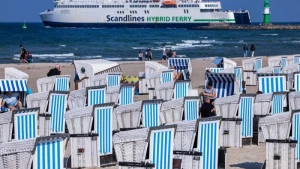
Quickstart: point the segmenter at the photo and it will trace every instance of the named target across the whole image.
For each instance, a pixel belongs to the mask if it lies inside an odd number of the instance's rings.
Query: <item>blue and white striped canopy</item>
[[[23,79],[0,79],[0,91],[5,92],[5,91],[9,92],[7,91],[14,92],[27,91],[27,80]]]
[[[235,74],[233,73],[207,73],[206,75],[209,81],[210,80],[214,82],[234,82],[235,80]]]
[[[174,67],[174,69],[178,72],[183,70],[188,69],[189,63],[190,63],[190,59],[188,58],[169,58],[168,62],[168,66],[169,70],[173,65]]]

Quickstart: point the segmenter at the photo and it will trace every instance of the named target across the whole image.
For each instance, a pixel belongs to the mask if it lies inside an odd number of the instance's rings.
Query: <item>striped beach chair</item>
[[[119,95],[119,105],[125,105],[133,103],[133,98],[134,96],[135,86],[130,84],[123,85],[125,84],[121,85]]]
[[[192,66],[190,60],[190,58],[169,58],[168,61],[168,69],[172,69],[173,65],[174,67],[174,68],[177,72],[181,72],[186,69],[188,69],[190,74],[192,74]]]
[[[38,120],[39,108],[31,108],[29,109],[14,110],[13,112],[14,126],[15,139],[18,140],[23,140],[30,139],[38,137]]]
[[[114,103],[106,103],[104,104],[100,104],[94,105],[93,115],[94,119],[94,128],[96,133],[99,134],[99,141],[98,145],[99,149],[98,152],[99,156],[104,156],[109,155],[113,153],[112,136],[113,127],[113,123],[117,121],[113,120],[113,111]]]
[[[242,130],[242,138],[246,138],[253,137],[253,125],[254,109],[253,107],[255,98],[255,94],[242,94],[240,95],[239,106],[238,115],[242,120],[242,126],[241,124]]]
[[[173,82],[173,74],[174,70],[168,70],[166,71],[162,71],[161,74],[161,83],[163,84],[164,83]]]
[[[280,64],[282,68],[283,70],[287,64],[287,57],[281,57],[281,64]]]
[[[206,68],[206,70],[210,71],[212,73],[218,73],[222,70],[225,70],[222,68]]]
[[[59,91],[50,91],[49,94],[48,112],[47,114],[51,115],[50,122],[50,133],[64,133],[65,131],[65,120],[64,116],[67,108],[67,100],[69,93],[70,92],[63,91],[57,92]]]
[[[187,96],[188,96],[188,92],[191,84],[190,81],[191,80],[177,80],[176,82],[175,80],[174,87],[174,97],[172,98],[176,99],[183,98]]]
[[[67,91],[71,90],[69,89],[70,85],[69,87],[70,83],[70,76],[68,75],[64,75],[60,76],[56,76],[55,79],[55,89],[53,90],[58,91]]]
[[[120,85],[120,83],[122,74],[118,73],[113,74],[109,73],[108,75],[107,73],[107,87],[121,86]]]
[[[149,149],[149,157],[150,161],[154,163],[155,165],[154,169],[169,169],[173,168],[173,148],[174,140],[176,129],[176,125],[171,125],[169,126],[163,126],[150,128]]]
[[[184,100],[184,120],[188,121],[193,120],[194,120],[198,119],[199,115],[200,99],[200,97],[185,97]]]
[[[236,77],[234,73],[206,73],[206,75],[208,79],[208,81],[212,81],[213,85],[213,86],[216,90],[217,99],[218,98],[234,95],[236,90],[237,83],[236,82]]]
[[[0,79],[0,92],[16,92],[20,93],[20,99],[22,103],[23,107],[24,106],[26,102],[25,101],[27,89],[27,80],[25,79]]]
[[[155,127],[160,125],[161,124],[160,119],[160,111],[163,100],[143,100],[142,103],[142,118],[143,126],[146,127]]]
[[[299,162],[300,160],[300,110],[293,110],[292,113],[292,138],[295,140],[297,140],[296,151],[295,157],[297,162]]]
[[[294,56],[294,64],[296,64],[300,63],[300,56]]]
[[[276,114],[283,113],[284,111],[284,107],[287,106],[286,97],[287,93],[285,92],[275,92],[273,93],[272,102],[271,112],[272,114]]]
[[[294,73],[294,88],[296,91],[300,91],[300,73]]]
[[[255,63],[254,70],[257,71],[258,71],[258,69],[262,68],[262,58],[257,58],[255,59]]]
[[[243,79],[243,75],[242,71],[243,71],[242,67],[234,67],[234,73],[236,77],[236,79],[238,83],[239,89],[238,88],[238,93],[242,93],[244,91],[242,90],[246,90],[247,89],[243,89],[242,83]]]
[[[102,86],[97,86],[87,87],[86,90],[87,101],[87,105],[90,106],[97,104],[101,104],[106,102],[106,94],[107,88],[106,90],[106,85],[100,85]]]
[[[64,165],[64,161],[65,143],[66,145],[65,139],[69,137],[69,134],[58,134],[56,135],[44,137],[40,137],[36,139],[36,144],[34,157],[33,164],[33,169],[52,169],[57,168],[55,169],[60,169],[64,168],[63,163]]]
[[[197,142],[197,150],[202,153],[202,157],[201,166],[202,169],[217,169],[218,167],[218,159],[219,139],[219,128],[222,117],[220,116],[215,116],[217,117],[213,117],[198,119],[198,120],[196,125],[197,129],[196,131],[198,135]]]
[[[267,93],[278,92],[282,92],[287,90],[287,75],[285,74],[257,74],[258,80],[258,90],[262,92],[263,94]]]

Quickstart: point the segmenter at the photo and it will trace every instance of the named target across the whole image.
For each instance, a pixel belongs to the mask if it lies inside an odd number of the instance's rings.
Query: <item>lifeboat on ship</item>
[[[163,3],[163,5],[170,6],[168,5],[172,5],[172,6],[177,4],[176,1],[177,0],[164,0]]]

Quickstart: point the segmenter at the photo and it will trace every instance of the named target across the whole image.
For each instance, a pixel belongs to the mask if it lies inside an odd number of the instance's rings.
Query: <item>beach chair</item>
[[[38,79],[37,78],[37,83],[38,93],[47,92],[54,90],[55,82],[55,76],[50,76],[52,77],[46,77]]]
[[[90,106],[97,104],[101,104],[106,102],[106,92],[107,90],[106,85],[102,85],[104,86],[97,86],[87,87],[86,89],[87,105]]]
[[[294,56],[294,64],[296,64],[300,63],[300,56]]]
[[[52,136],[40,137],[36,139],[36,143],[34,156],[33,165],[33,169],[58,168],[64,168],[63,163],[64,165],[64,156],[66,145],[66,140],[69,136],[69,134],[57,134]],[[80,149],[79,152],[80,154]]]
[[[224,57],[217,57],[219,58],[215,58],[212,62],[212,64],[216,64],[218,68],[229,69],[227,68],[232,68],[238,65],[237,64],[237,63],[231,60]]]
[[[219,137],[219,141],[220,147],[237,147],[241,148],[242,146],[242,132],[241,127],[242,119],[240,118],[222,118],[222,122],[220,128]]]
[[[155,88],[155,95],[157,99],[170,100],[173,98],[174,92],[174,86],[175,82],[168,82],[170,83],[166,83],[158,85]],[[148,98],[150,99],[154,99],[150,97]],[[149,97],[150,95],[151,94],[149,91]]]
[[[139,94],[142,95],[140,94],[145,94],[149,93],[148,89],[147,82],[145,75],[145,72],[139,72]]]
[[[158,72],[154,72],[150,74],[148,74],[146,78],[146,82],[147,84],[146,83],[149,93],[149,99],[153,99],[156,95],[155,91],[159,85],[160,86],[162,84],[162,71]],[[168,84],[174,81],[173,80],[172,78],[172,81],[168,83],[165,81],[167,83],[163,83],[164,84]],[[166,69],[165,71],[167,71]],[[171,76],[173,77],[173,75]]]
[[[172,69],[173,65],[174,67],[174,69],[178,72],[182,72],[187,69],[189,72],[191,76],[192,72],[192,65],[190,59],[191,58],[169,58],[168,61],[168,69]]]
[[[242,130],[242,138],[252,138],[253,136],[253,123],[254,111],[253,106],[255,98],[255,94],[241,94],[240,97],[239,104],[238,117],[242,119],[242,126],[241,124]]]
[[[199,118],[200,108],[200,97],[185,97],[184,100],[184,120],[188,121],[193,120],[195,120]]]
[[[300,109],[298,110],[293,110],[292,113],[292,139],[297,141],[295,157],[297,162],[299,162],[300,160],[300,136],[299,132],[300,128]]]
[[[29,139],[27,140],[21,140],[10,142],[0,144],[0,168],[3,169],[31,169],[33,159],[32,156],[35,146],[35,139]]]
[[[218,98],[214,101],[216,110],[216,115],[218,116],[222,116],[224,118],[233,118],[237,116],[237,113],[239,104],[240,96],[238,95],[232,95],[234,96],[229,96],[221,98]]]
[[[163,100],[143,100],[142,103],[142,123],[144,127],[155,127],[160,125],[161,124],[160,119],[160,111]]]
[[[108,73],[107,76],[107,85],[108,89],[109,87],[120,86],[120,83],[122,74],[120,73]]]
[[[146,161],[147,152],[149,140],[149,128],[144,128],[140,129],[136,129],[127,131],[122,131],[115,134],[114,133],[113,140],[113,144],[116,155],[117,160],[120,167],[126,169],[135,168],[132,166],[139,167],[144,168],[146,167],[144,162]],[[138,165],[136,166],[136,164],[140,164]]]
[[[174,87],[174,97],[172,98],[176,99],[183,98],[187,96],[189,96],[189,88],[191,87],[191,83],[190,80],[177,80],[176,82],[175,80]]]
[[[243,90],[247,90],[245,89],[243,89],[242,83],[243,79],[243,72],[242,67],[234,67],[234,73],[236,77],[236,82],[237,80],[239,88],[238,90],[238,94],[242,93],[243,91]]]
[[[26,104],[26,99],[27,85],[27,80],[25,79],[0,79],[0,92],[15,92],[19,93],[20,98],[19,98],[21,101],[23,106],[27,105]]]
[[[57,92],[59,91],[50,91],[49,93],[49,97],[48,110],[46,114],[40,114],[40,116],[43,120],[42,121],[40,117],[40,132],[45,133],[39,135],[44,136],[48,136],[49,134],[56,133],[64,133],[65,131],[65,120],[64,116],[67,108],[67,100],[69,93],[70,92],[63,91]],[[49,122],[49,116],[51,117]],[[45,128],[41,130],[41,127]],[[50,124],[47,123],[51,122],[50,123]]]
[[[183,117],[184,105],[184,98],[179,98],[181,99],[175,99],[168,101],[163,102],[161,106],[160,113],[160,120],[161,124],[167,123],[171,123],[175,122],[182,121]]]
[[[121,105],[115,108],[114,111],[115,116],[116,114],[117,122],[117,127],[119,128],[114,127],[114,130],[118,129],[127,128],[136,128],[140,126],[141,115],[142,109],[142,101],[138,101],[140,102],[135,102],[131,104],[123,105]],[[114,126],[116,126],[115,124],[114,122]]]
[[[274,92],[273,94],[272,101],[271,114],[277,114],[282,113],[286,110],[284,108],[288,106],[287,99],[287,92]]]
[[[256,71],[261,68],[262,68],[262,58],[256,58],[255,60],[255,64],[254,68],[256,68],[254,70]]]
[[[58,91],[69,91],[70,89],[69,90],[70,84],[70,76],[68,75],[62,75],[60,76],[55,76],[55,89],[53,90]]]
[[[100,167],[100,159],[98,155],[98,146],[99,138],[98,134],[94,133],[89,133],[85,134],[70,134],[71,150],[71,167],[74,168],[81,168],[96,167]]]
[[[269,57],[268,60],[268,66],[270,67],[277,66],[281,66],[282,56],[272,56],[274,57]]]
[[[166,71],[162,71],[161,74],[161,82],[162,84],[165,83],[173,82],[173,74],[174,70],[168,70]]]
[[[5,67],[4,69],[5,75],[5,79],[24,79],[28,80],[29,79],[29,75],[28,74],[13,67]]]
[[[13,127],[12,118],[12,112],[10,111],[4,113],[0,113],[0,144],[3,143],[11,141],[12,137],[12,131]]]
[[[134,92],[135,90],[135,86],[133,85],[127,84],[129,85],[121,85],[119,95],[119,105],[125,105],[133,103]]]
[[[219,128],[221,121],[222,117],[220,116],[215,116],[217,117],[202,118],[197,120],[196,128],[195,133],[197,136],[197,150],[202,153],[202,157],[201,166],[202,169],[217,169],[218,167],[218,160],[219,154],[218,156],[219,142]]]
[[[89,107],[85,107],[69,110],[64,115],[68,130],[68,132],[71,134],[86,134],[91,132],[92,131],[93,115],[93,106],[87,106]]]
[[[38,137],[38,122],[39,108],[29,108],[31,109],[27,109],[15,110],[13,112],[14,134],[15,140],[25,140],[34,138]]]
[[[270,114],[272,106],[273,94],[274,93],[270,93],[266,94],[262,94],[256,95],[256,96],[254,104],[254,115],[261,116],[271,115]]]
[[[289,106],[290,110],[295,110],[300,109],[300,103],[299,105],[300,101],[300,92],[290,92],[289,95]]]
[[[107,74],[105,73],[103,74],[95,75],[91,77],[89,77],[89,82],[90,84],[86,87],[93,86],[99,86],[106,85],[107,83]]]
[[[174,140],[174,152],[173,150],[174,156],[174,161],[173,159],[174,164],[173,168],[176,167],[176,160],[180,160],[181,162],[181,167],[179,168],[186,169],[199,169],[201,164],[201,159],[202,153],[194,149],[194,144],[196,135],[194,134],[197,120],[191,120],[189,121],[184,121],[172,123],[168,123],[165,125],[175,125],[177,126]]]
[[[78,89],[80,90],[75,90],[70,92],[68,99],[68,106],[70,110],[79,108],[87,106],[86,105],[86,89]]]
[[[208,79],[208,81],[212,81],[213,85],[213,86],[216,90],[216,94],[217,98],[219,98],[234,95],[239,88],[239,86],[237,82],[236,81],[236,77],[234,73],[206,73],[206,75]]]
[[[277,74],[282,73],[283,68],[279,66],[274,66],[273,68],[273,72],[271,72]]]
[[[206,70],[210,71],[212,73],[218,73],[222,70],[225,70],[222,68],[206,68]]]
[[[287,57],[281,57],[281,66],[283,70],[287,64]]]
[[[165,66],[161,64],[154,61],[148,61],[146,62],[145,63],[145,76],[147,79],[149,75],[156,72],[157,74],[157,72],[160,73],[161,71],[168,70],[168,67]]]
[[[45,92],[41,93],[34,93],[26,96],[26,102],[27,108],[32,108],[39,107],[40,110],[38,111],[41,113],[45,113],[47,108],[49,93],[50,92]]]
[[[173,168],[173,153],[174,139],[176,131],[176,125],[171,125],[167,126],[163,126],[155,127],[150,128],[149,135],[149,160],[155,164],[155,169],[164,169],[168,168],[169,169]]]
[[[97,134],[99,134],[98,149],[98,156],[105,156],[113,154],[112,136],[113,134],[113,123],[115,123],[113,112],[114,103],[105,103],[107,104],[102,104],[94,105],[93,115],[94,123],[94,129]]]
[[[244,74],[243,75],[244,81],[246,81],[246,85],[250,86],[251,85],[256,85],[257,83],[257,78],[256,74],[259,69],[262,68],[262,58],[258,57],[256,58],[254,58],[246,59],[242,61],[243,69]]]
[[[257,74],[258,80],[258,90],[265,94],[265,93],[280,92],[287,91],[287,75],[285,74]]]
[[[117,103],[118,103],[119,97],[120,86],[115,86],[107,88],[106,93],[106,103],[112,102]]]

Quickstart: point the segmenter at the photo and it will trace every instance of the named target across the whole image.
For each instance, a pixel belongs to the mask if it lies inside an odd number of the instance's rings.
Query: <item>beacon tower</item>
[[[264,0],[264,15],[263,13],[264,17],[263,22],[265,24],[270,24],[270,7],[269,0]]]

